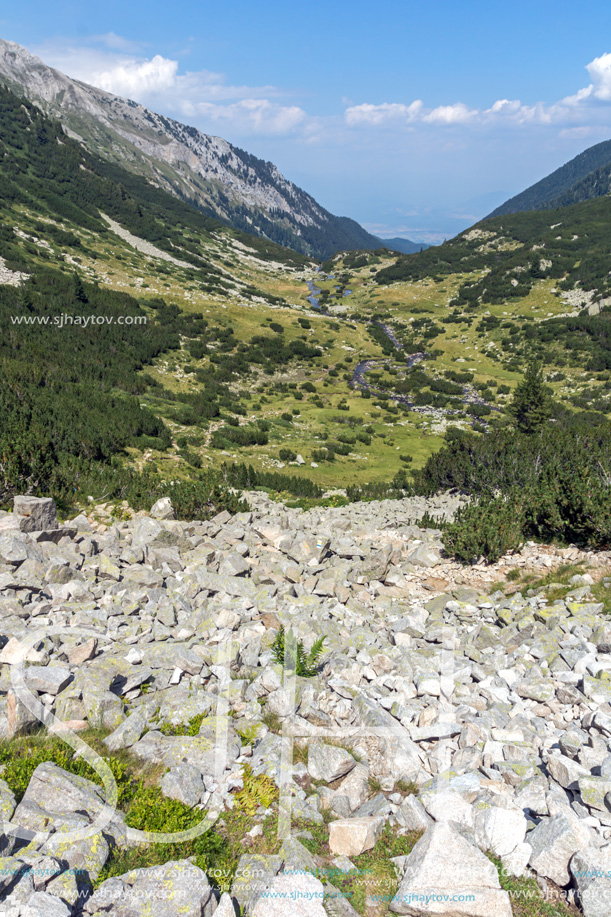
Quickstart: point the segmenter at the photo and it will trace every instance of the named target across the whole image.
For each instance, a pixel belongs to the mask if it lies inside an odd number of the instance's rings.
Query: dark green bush
[[[247,510],[247,505],[241,499],[239,494],[231,492],[215,474],[203,474],[200,480],[172,484],[164,486],[161,495],[170,497],[177,518],[187,520],[194,520],[207,519],[223,510],[235,513]]]
[[[486,404],[470,403],[467,407],[467,413],[477,417],[481,417],[490,415],[492,410],[490,406]]]
[[[348,499],[352,502],[391,499],[399,499],[413,494],[413,487],[404,470],[400,470],[391,481],[385,482],[369,482],[359,485],[347,485],[346,492]]]
[[[259,445],[267,445],[269,438],[267,432],[256,427],[241,426],[237,428],[226,426],[215,431],[211,437],[210,444],[213,448],[224,449],[232,445],[242,446]]]
[[[481,499],[481,510],[470,508],[469,525],[485,527],[472,537],[486,544],[491,538],[487,528],[494,508],[502,507],[497,499],[513,500],[513,495],[519,492],[522,509],[519,516],[523,537],[582,544],[595,548],[604,548],[611,544],[611,425],[605,420],[596,426],[588,419],[567,415],[529,435],[505,429],[478,436],[464,432],[455,432],[442,450],[430,457],[425,466],[414,474],[416,492],[430,494],[453,487]],[[463,535],[457,542],[462,556],[469,553],[461,548]]]
[[[524,513],[521,505],[515,499],[499,497],[494,499],[486,499],[459,509],[453,522],[446,527],[443,533],[443,543],[448,553],[463,563],[473,563],[484,557],[488,563],[493,563],[506,553],[517,550],[523,542]]]
[[[320,498],[324,490],[308,478],[288,475],[279,472],[259,471],[254,469],[252,465],[248,466],[244,464],[224,464],[221,469],[221,478],[225,486],[235,488],[247,490],[259,487],[264,487],[279,493],[287,493],[299,497]]]

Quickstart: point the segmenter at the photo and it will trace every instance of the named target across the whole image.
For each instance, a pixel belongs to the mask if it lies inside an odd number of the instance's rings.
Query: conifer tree
[[[511,402],[508,407],[509,413],[513,416],[516,427],[519,431],[528,435],[534,433],[548,420],[552,413],[552,404],[548,389],[544,386],[543,371],[540,363],[533,361],[528,365],[523,379],[516,388]]]

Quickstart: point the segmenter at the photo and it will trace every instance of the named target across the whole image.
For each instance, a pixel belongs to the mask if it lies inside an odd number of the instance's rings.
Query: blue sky
[[[31,0],[2,12],[0,35],[24,45],[61,70],[224,138],[272,162],[333,212],[351,216],[376,233],[435,241],[455,233],[592,144],[611,137],[611,5],[596,0],[535,0],[500,3],[496,0],[428,0],[380,0],[368,4],[333,0],[306,3],[187,0],[171,3],[108,0],[97,6],[82,0]]]

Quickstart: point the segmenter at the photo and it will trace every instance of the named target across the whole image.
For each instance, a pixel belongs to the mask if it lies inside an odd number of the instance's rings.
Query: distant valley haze
[[[258,5],[241,0],[226,4],[190,0],[171,6],[157,1],[120,4],[113,0],[97,7],[75,0],[35,1],[5,9],[0,24],[1,37],[18,43],[61,72],[214,136],[275,165],[285,177],[310,194],[326,211],[355,220],[368,232],[383,239],[400,238],[436,244],[455,235],[589,147],[611,137],[611,38],[611,7],[594,0],[583,0],[577,13],[568,0],[495,4],[472,0],[459,4],[446,0],[425,4],[384,0],[369,9],[341,0],[292,5],[273,0]]]

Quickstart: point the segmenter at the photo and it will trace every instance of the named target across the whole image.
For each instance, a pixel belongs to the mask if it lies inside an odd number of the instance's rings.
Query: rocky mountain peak
[[[380,247],[381,242],[352,220],[333,216],[304,191],[285,178],[273,163],[263,161],[219,138],[152,111],[131,100],[122,98],[70,77],[51,67],[14,42],[0,40],[0,79],[61,122],[68,133],[82,141],[94,152],[135,171],[182,199],[192,201],[209,215],[216,216],[239,229],[266,237],[306,254],[324,258],[336,251],[354,248],[373,249]]]

